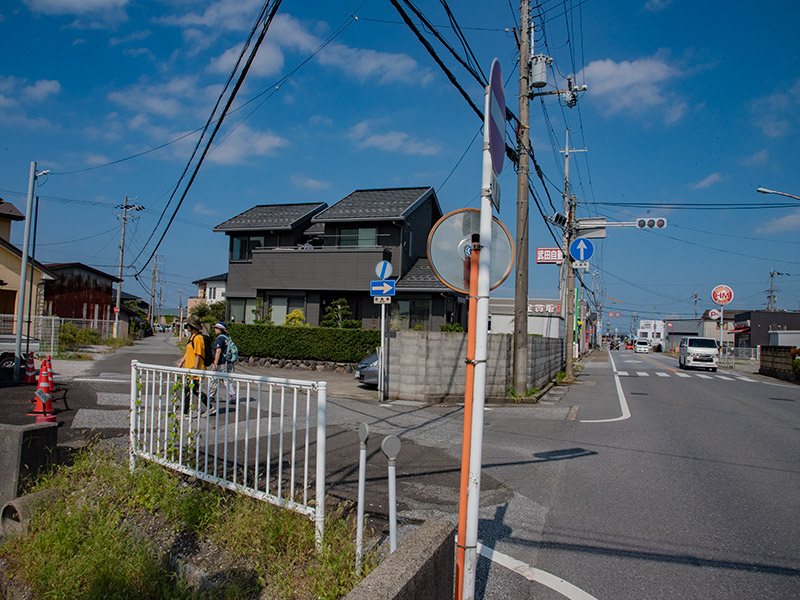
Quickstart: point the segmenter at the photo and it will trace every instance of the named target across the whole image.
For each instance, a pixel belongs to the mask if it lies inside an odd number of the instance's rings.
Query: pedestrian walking
[[[192,316],[188,320],[185,326],[189,333],[189,338],[187,342],[184,356],[179,361],[177,367],[201,370],[206,369],[205,360],[206,353],[205,344],[205,340],[202,334],[202,323],[198,317]],[[199,377],[190,377],[184,387],[183,396],[182,409],[184,414],[188,414],[192,395],[198,396],[202,405],[208,405],[206,394],[201,391],[201,382]]]
[[[224,373],[232,373],[234,369],[234,362],[229,359],[229,347],[232,344],[224,322],[218,322],[213,325],[216,336],[213,346],[213,361],[209,368],[211,370]],[[220,380],[223,380],[228,396],[229,402],[236,403],[236,395],[233,383],[226,378],[214,378],[210,386],[209,395],[212,400],[216,401],[216,397],[218,390]]]

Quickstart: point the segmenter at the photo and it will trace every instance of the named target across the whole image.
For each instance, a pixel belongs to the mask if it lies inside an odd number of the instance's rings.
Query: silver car
[[[693,367],[707,368],[713,372],[717,371],[719,355],[719,348],[718,343],[714,338],[694,337],[684,338],[680,341],[678,362],[681,369],[686,369]]]
[[[379,382],[378,379],[379,372],[378,367],[378,353],[372,353],[360,361],[356,367],[354,378],[364,384],[376,385],[377,386]]]

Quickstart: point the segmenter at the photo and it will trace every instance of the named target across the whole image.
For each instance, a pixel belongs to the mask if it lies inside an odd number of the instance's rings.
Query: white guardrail
[[[306,515],[315,521],[317,545],[321,545],[324,523],[327,383],[214,372],[131,362],[130,466],[133,470],[137,456],[208,482]],[[310,480],[311,448],[316,444],[315,479]],[[213,391],[217,401],[204,407],[200,398],[212,396]],[[234,392],[236,400],[229,403],[229,392]],[[313,498],[308,494],[313,485]],[[298,488],[300,475],[303,487]]]

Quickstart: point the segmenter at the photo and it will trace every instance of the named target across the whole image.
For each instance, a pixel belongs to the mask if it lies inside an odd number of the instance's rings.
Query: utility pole
[[[770,272],[770,288],[768,292],[768,306],[767,311],[775,311],[775,304],[774,281],[774,277],[776,273],[773,267]]]
[[[694,293],[692,297],[694,301],[694,315],[696,319],[698,317],[697,308],[697,304],[699,297],[697,293]]]
[[[150,299],[148,313],[149,321],[152,328],[152,326],[154,321],[155,311],[154,305],[155,301],[155,291],[157,276],[157,271],[158,255],[154,256],[152,279],[150,294]]]
[[[569,129],[566,133],[566,148],[562,151],[565,155],[565,179],[563,196],[564,200],[564,210],[567,217],[564,239],[564,263],[566,270],[566,276],[567,290],[565,306],[565,369],[566,379],[574,377],[573,362],[573,350],[575,335],[573,307],[575,303],[575,284],[574,271],[572,266],[573,260],[568,251],[572,242],[573,227],[575,220],[575,196],[569,194],[569,160],[570,152],[582,152],[587,150],[569,149]]]
[[[137,211],[144,210],[144,206],[134,205],[128,205],[129,199],[126,195],[123,205],[115,207],[123,209],[122,216],[120,250],[119,258],[118,277],[115,308],[115,318],[113,330],[113,337],[117,339],[118,335],[119,315],[121,307],[121,292],[123,273],[125,237],[126,223],[128,219],[127,213],[129,209]]]
[[[528,0],[521,0],[520,17],[519,115],[518,152],[517,212],[516,235],[517,259],[515,278],[515,309],[512,365],[513,364],[513,383],[515,391],[522,395],[526,394],[528,383],[528,292],[529,194],[529,150],[530,140],[529,121],[530,61],[532,33],[532,26],[529,30],[529,9]]]

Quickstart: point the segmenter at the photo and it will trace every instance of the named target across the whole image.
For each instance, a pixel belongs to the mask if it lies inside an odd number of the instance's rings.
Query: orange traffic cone
[[[34,409],[26,414],[30,416],[36,416],[36,422],[51,422],[56,420],[52,406],[50,390],[48,370],[45,362],[43,359],[40,371],[38,386],[32,401],[35,405]]]
[[[34,356],[32,352],[30,352],[27,358],[26,371],[25,375],[24,384],[36,384],[36,374],[34,362]]]
[[[51,359],[50,355],[47,355],[47,364],[49,383],[49,390],[50,394],[55,393],[56,389],[55,387],[53,371]]]

